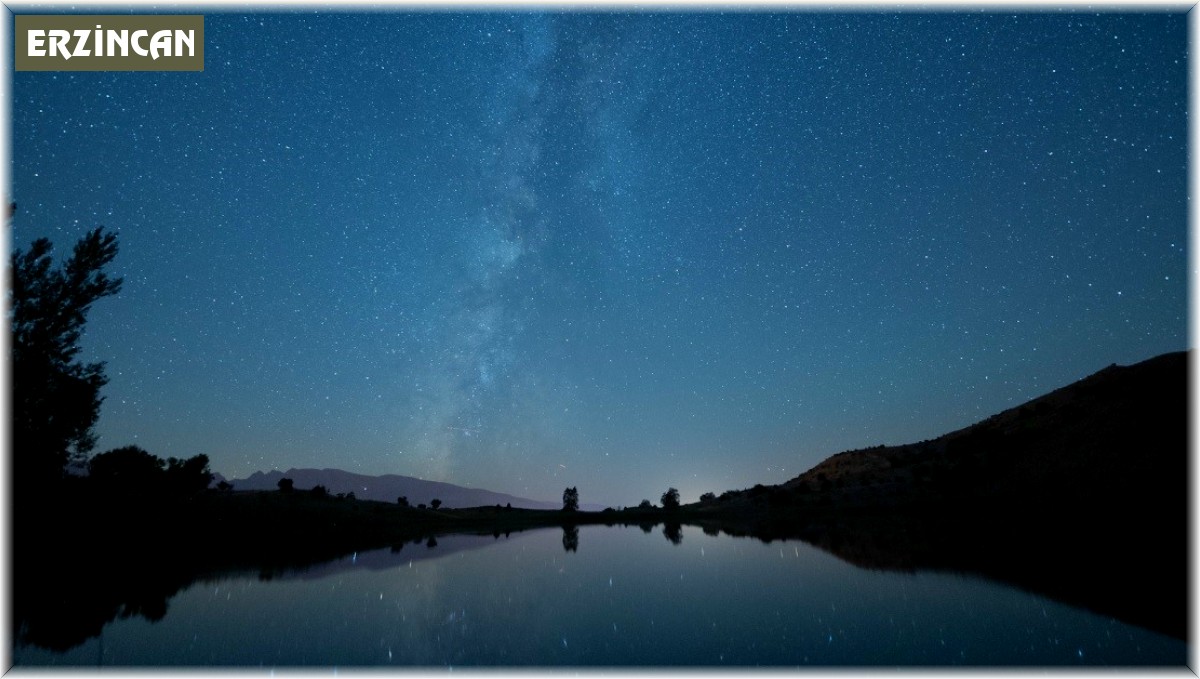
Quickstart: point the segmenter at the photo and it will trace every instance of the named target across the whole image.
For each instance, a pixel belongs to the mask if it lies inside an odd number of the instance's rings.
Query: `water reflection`
[[[539,665],[590,664],[858,664],[1183,664],[1187,645],[1038,597],[959,576],[922,574],[930,552],[922,537],[909,531],[813,531],[802,541],[768,530],[757,530],[758,540],[732,539],[745,528],[662,523],[662,538],[649,535],[658,524],[642,522],[639,531],[589,526],[499,534],[427,536],[391,546],[316,563],[279,564],[252,570],[208,571],[160,568],[162,561],[98,560],[93,575],[80,573],[65,562],[56,569],[61,579],[39,579],[18,568],[22,605],[18,612],[17,664],[92,663],[98,654],[108,663],[188,665],[460,664]],[[102,650],[94,639],[103,630],[107,638]],[[256,619],[273,632],[248,627]],[[582,532],[589,548],[578,553]]]
[[[80,569],[80,556],[67,545],[51,546],[34,554],[15,554],[12,564],[14,581],[12,614],[15,624],[14,648],[34,647],[58,652],[67,651],[99,635],[106,625],[119,620],[141,619],[153,623],[164,619],[170,611],[169,602],[182,591],[199,584],[218,582],[234,577],[250,578],[263,583],[293,580],[312,581],[355,570],[389,570],[400,564],[448,556],[463,551],[487,547],[495,538],[470,535],[435,536],[413,538],[412,545],[425,545],[427,550],[405,551],[403,542],[386,549],[360,553],[355,551],[330,560],[319,552],[309,557],[298,555],[253,567],[233,563],[220,564],[221,552],[212,555],[216,563],[179,562],[150,544],[141,549],[87,557],[88,569]]]
[[[562,545],[565,552],[577,552],[579,543],[579,527],[575,525],[562,526]]]

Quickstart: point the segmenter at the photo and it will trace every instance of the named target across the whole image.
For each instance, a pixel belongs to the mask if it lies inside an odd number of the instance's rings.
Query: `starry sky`
[[[1185,14],[774,12],[333,12],[310,7],[268,14],[207,13],[203,73],[13,73],[11,248],[48,235],[61,253],[96,224],[119,232],[121,293],[94,306],[84,340],[86,359],[108,362],[97,451],[134,443],[162,457],[208,454],[213,469],[232,479],[272,468],[331,467],[367,474],[398,473],[551,500],[572,484],[585,504],[630,505],[675,486],[687,502],[701,493],[783,482],[843,449],[932,439],[1116,363],[1129,363],[1187,347],[1186,18]]]

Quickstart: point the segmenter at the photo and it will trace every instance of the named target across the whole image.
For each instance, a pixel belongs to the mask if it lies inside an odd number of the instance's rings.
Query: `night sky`
[[[15,73],[12,79],[12,248],[49,235],[61,255],[89,228],[102,224],[119,232],[121,293],[94,306],[84,340],[86,359],[108,362],[97,451],[134,443],[162,457],[208,454],[214,470],[232,478],[271,468],[332,467],[367,474],[398,473],[550,500],[574,484],[582,502],[629,506],[675,486],[687,502],[700,494],[788,480],[840,450],[934,438],[1116,363],[1129,363],[1187,347],[1186,16],[1175,14],[581,13],[328,13],[310,8],[266,15],[207,14],[203,73]]]

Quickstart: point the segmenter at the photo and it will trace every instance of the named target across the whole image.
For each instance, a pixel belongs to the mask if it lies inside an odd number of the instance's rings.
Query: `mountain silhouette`
[[[258,471],[243,479],[229,480],[235,490],[277,490],[279,480],[286,477],[293,480],[295,488],[307,490],[321,484],[332,494],[353,492],[357,499],[396,502],[398,497],[405,496],[412,505],[428,504],[435,498],[440,500],[443,508],[459,508],[502,505],[510,505],[515,508],[557,510],[562,508],[562,502],[540,501],[488,490],[464,487],[445,482],[431,481],[391,474],[376,476],[362,475],[338,469],[291,468],[285,472],[274,470],[267,472]],[[590,510],[604,509],[603,505],[592,504],[581,507]]]

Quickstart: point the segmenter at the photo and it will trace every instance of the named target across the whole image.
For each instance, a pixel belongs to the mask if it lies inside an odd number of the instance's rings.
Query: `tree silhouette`
[[[28,251],[16,250],[10,260],[11,287],[9,293],[11,335],[13,472],[19,488],[27,489],[60,480],[68,464],[83,461],[95,444],[94,427],[102,400],[99,391],[106,382],[103,363],[83,363],[77,359],[86,316],[95,302],[120,291],[121,279],[109,278],[103,270],[117,254],[116,235],[98,227],[77,241],[70,257],[59,267],[52,267],[52,243],[44,237],[33,242]]]
[[[713,502],[716,498],[715,494],[711,492],[706,492],[701,495],[699,499],[700,502]]]
[[[398,504],[402,507],[409,507],[409,502],[406,496],[399,496],[397,500]]]
[[[212,480],[212,474],[209,469],[209,460],[207,455],[202,454],[183,460],[172,457],[167,459],[164,479],[166,487],[179,497],[185,497],[197,494],[208,488]]]
[[[114,449],[96,455],[88,462],[89,477],[94,483],[123,492],[152,488],[161,478],[165,464],[163,460],[137,446],[132,445]]]
[[[183,460],[172,458],[165,461],[137,446],[132,445],[110,450],[93,456],[88,465],[90,483],[108,492],[184,500],[204,491],[211,485],[212,478],[207,455],[199,455]],[[227,482],[223,482],[226,488],[232,488]]]
[[[277,484],[280,491],[286,493],[292,492],[294,487],[294,483],[292,479],[284,477],[280,479]]]
[[[579,504],[579,495],[576,487],[567,487],[563,493],[563,511],[574,511],[578,510]]]
[[[647,499],[643,499],[638,506],[639,509],[649,509],[653,508],[652,503]]]
[[[318,498],[327,498],[329,494],[327,488],[323,485],[315,485],[310,491],[311,495]]]
[[[436,499],[431,500],[430,505],[434,510],[438,509],[442,503],[441,499]]]
[[[678,490],[672,487],[661,496],[661,502],[664,509],[674,509],[679,507],[680,503]]]

